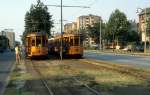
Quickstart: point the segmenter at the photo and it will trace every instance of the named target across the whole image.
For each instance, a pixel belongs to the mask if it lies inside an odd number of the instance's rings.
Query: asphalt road
[[[7,82],[8,78],[9,75],[14,62],[15,62],[15,56],[14,52],[12,52],[6,51],[8,52],[0,53],[0,95],[2,95]]]
[[[111,62],[118,64],[125,64],[136,67],[143,68],[150,68],[150,57],[138,56],[125,55],[110,53],[104,53],[100,52],[102,53],[98,52],[97,53],[95,52],[89,51],[85,51],[84,53],[84,57],[86,58],[99,60]]]

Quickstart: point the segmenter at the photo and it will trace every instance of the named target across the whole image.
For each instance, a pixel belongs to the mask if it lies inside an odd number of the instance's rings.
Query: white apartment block
[[[86,30],[87,27],[89,26],[93,27],[95,23],[99,23],[103,21],[102,20],[100,16],[90,14],[88,15],[84,15],[77,18],[77,30],[79,31],[83,29]],[[84,46],[88,46],[86,45],[91,46],[95,44],[96,43],[92,40],[93,39],[89,37],[87,38],[86,39],[83,43],[84,43]]]
[[[71,22],[73,23],[68,23],[64,25],[64,32],[66,33],[70,33],[68,34],[72,33],[76,33],[77,31],[77,23],[75,22]]]
[[[147,26],[147,24],[150,20],[150,8],[146,8],[144,9],[143,9],[139,15],[139,30],[141,33],[141,40],[142,42],[149,41],[150,41],[150,38],[147,34],[145,30],[146,30]]]
[[[89,14],[90,15],[85,15],[79,16],[76,20],[76,22],[70,23],[65,24],[64,27],[64,32],[67,33],[73,33],[77,34],[83,29],[87,30],[85,29],[89,26],[93,27],[91,26],[94,26],[95,23],[100,23],[100,20],[102,23],[102,20],[100,16]],[[95,42],[92,40],[93,39],[88,37],[85,41],[84,43],[90,45],[93,43]],[[81,32],[80,34],[82,34]]]
[[[88,15],[84,15],[77,18],[77,30],[84,29],[85,29],[89,26],[93,26],[95,23],[99,23],[101,19],[101,17],[99,16],[94,15],[90,14]]]

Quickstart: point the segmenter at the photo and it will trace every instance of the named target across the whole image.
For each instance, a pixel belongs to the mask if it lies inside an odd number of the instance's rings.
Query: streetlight
[[[146,39],[147,35],[147,28],[146,30],[147,26],[146,27],[147,19],[147,8],[143,9],[141,8],[137,8],[137,13],[139,13],[138,9],[140,9],[142,13],[144,11],[145,16],[144,23],[145,23],[144,26],[145,26],[144,29],[145,38],[144,45],[144,51],[146,54],[146,48],[147,50],[146,46],[147,47],[146,41],[147,43]]]

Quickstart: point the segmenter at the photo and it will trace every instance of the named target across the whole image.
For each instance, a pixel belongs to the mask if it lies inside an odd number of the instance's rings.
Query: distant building
[[[64,32],[67,33],[82,34],[81,31],[82,29],[86,30],[88,26],[89,26],[93,27],[95,23],[99,23],[101,21],[102,23],[102,20],[100,16],[90,14],[88,15],[79,16],[76,21],[77,22],[68,23],[64,25]],[[91,39],[93,38],[87,37],[84,42],[86,46],[86,44],[89,46],[91,46],[92,43],[96,43]]]
[[[77,30],[84,29],[85,29],[89,26],[93,27],[92,26],[96,23],[99,23],[101,19],[102,22],[102,20],[100,16],[93,15],[91,14],[87,15],[84,15],[77,18]]]
[[[14,34],[13,29],[5,29],[1,31],[0,34],[1,35],[6,36],[9,40],[9,45],[11,49],[12,47],[12,50],[15,46],[15,32]]]
[[[93,27],[95,23],[100,23],[100,20],[102,23],[102,20],[100,16],[90,14],[88,15],[84,15],[77,18],[77,30],[79,31],[83,29],[86,30],[88,26],[89,28],[89,26]],[[87,32],[87,37],[84,42],[85,43],[84,46],[89,46],[90,47],[94,44],[96,43],[92,40],[93,39],[89,37]]]
[[[145,30],[147,26],[146,25],[148,21],[149,23],[150,19],[150,8],[146,8],[144,9],[143,9],[139,15],[139,30],[141,34],[141,41],[144,42],[145,42],[145,40],[146,38],[146,41],[150,41],[150,38],[146,35]]]
[[[68,34],[73,33],[77,33],[77,23],[75,22],[71,22],[73,23],[68,23],[64,25],[64,32],[66,33],[70,33]]]
[[[94,26],[95,23],[98,23],[103,20],[100,18],[102,17],[90,14],[89,15],[85,15],[78,17],[76,22],[68,23],[64,25],[64,32],[67,33],[75,33],[81,30],[81,29],[85,29],[89,26],[92,26],[90,27]]]

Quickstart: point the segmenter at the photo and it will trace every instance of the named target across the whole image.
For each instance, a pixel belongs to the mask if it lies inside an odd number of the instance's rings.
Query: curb
[[[10,69],[11,69],[5,81],[4,82],[4,87],[2,89],[2,93],[1,91],[0,95],[3,95],[7,86],[9,83],[11,74],[13,71],[16,65],[15,61],[11,66]]]
[[[0,94],[1,95],[3,95],[4,94],[7,87],[10,81],[11,75],[13,71],[17,65],[17,63],[15,61],[10,68],[11,69],[10,72],[7,77],[4,83],[4,86],[1,93]],[[24,65],[23,62],[20,62],[19,65]]]
[[[150,57],[150,53],[145,54],[143,53],[144,54],[140,53],[125,53],[113,52],[108,52],[95,50],[87,50],[87,52],[102,53],[112,54],[119,55],[124,55],[133,56],[137,56]]]

